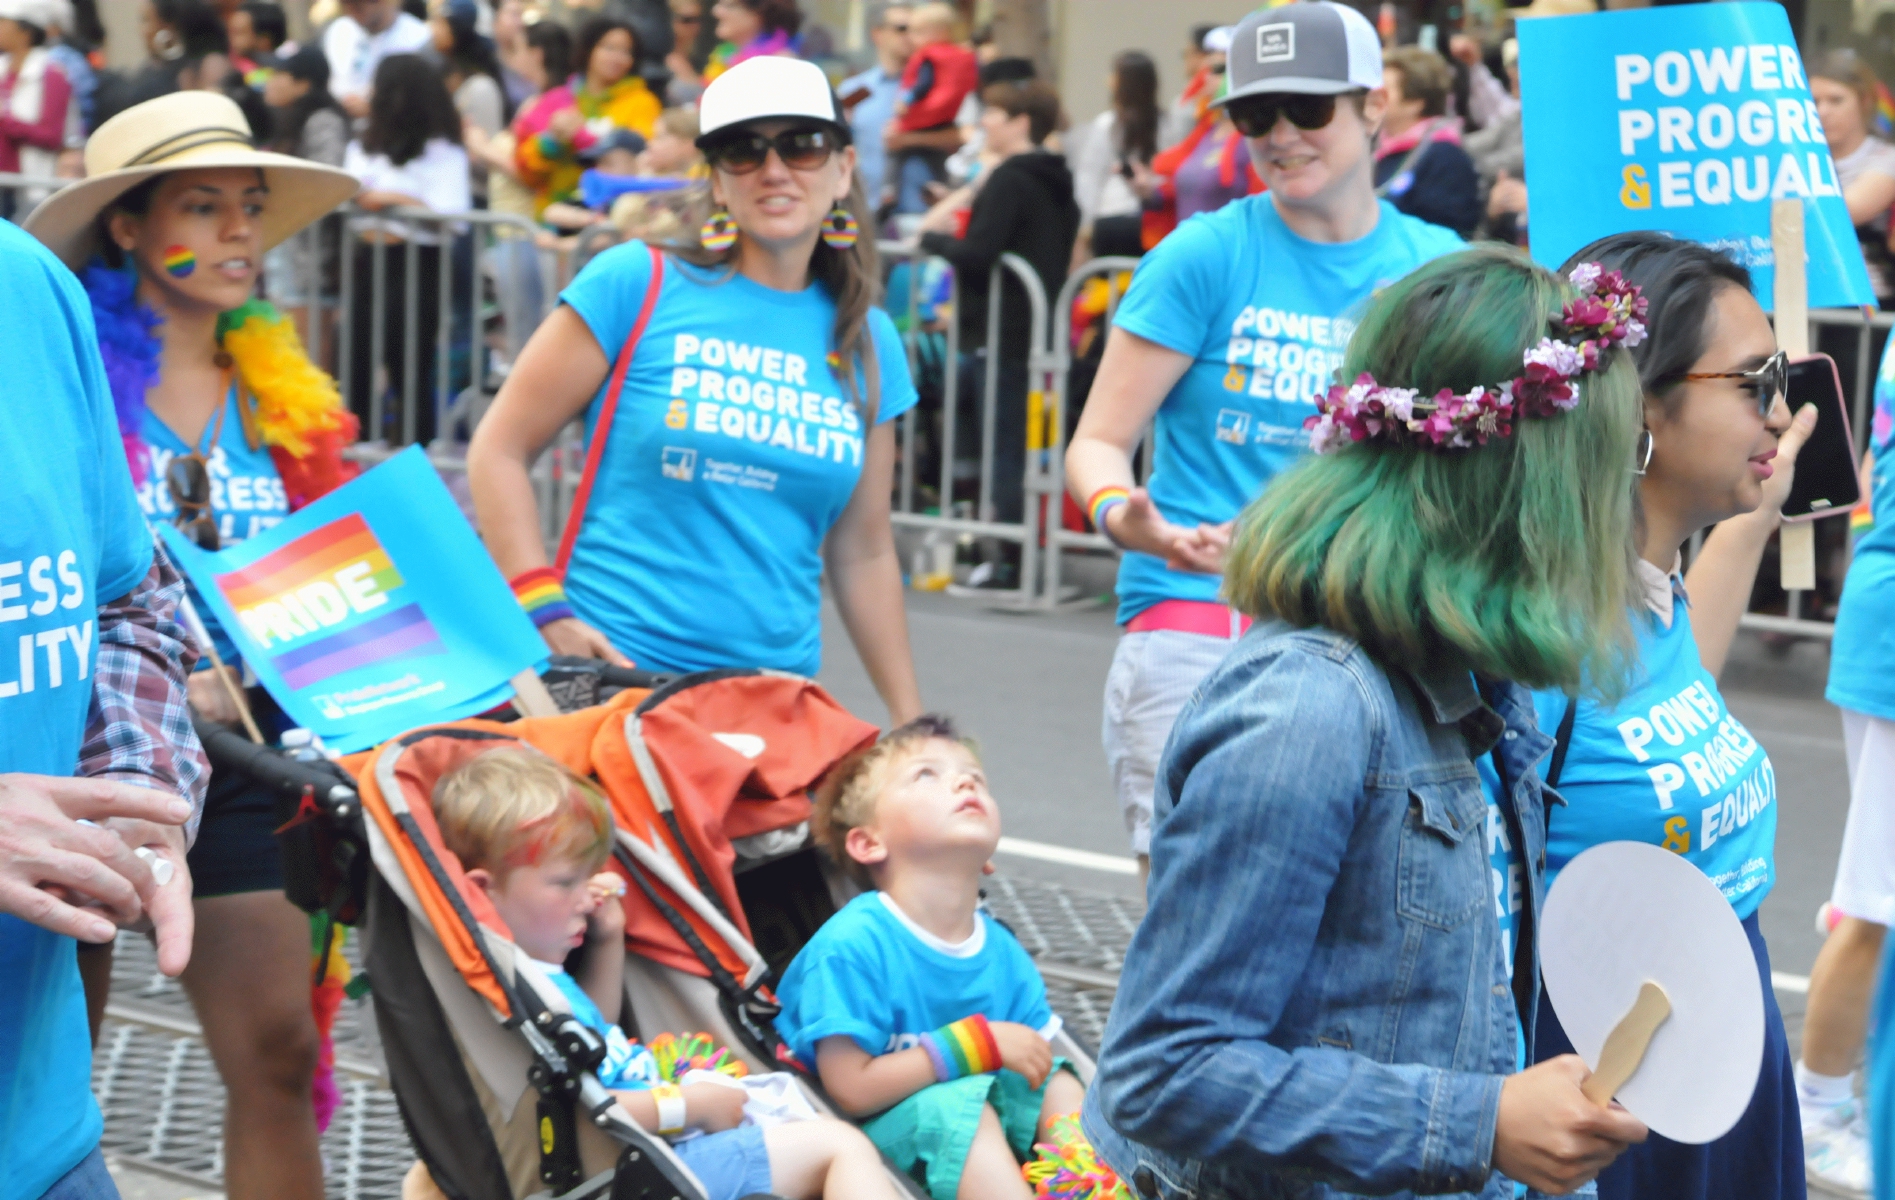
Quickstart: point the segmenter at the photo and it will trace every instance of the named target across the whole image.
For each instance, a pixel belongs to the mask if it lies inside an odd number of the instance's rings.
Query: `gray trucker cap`
[[[1337,94],[1358,89],[1373,89],[1383,86],[1381,44],[1373,26],[1359,11],[1347,5],[1326,0],[1311,0],[1254,12],[1234,27],[1227,55],[1228,93],[1219,103],[1263,93]]]

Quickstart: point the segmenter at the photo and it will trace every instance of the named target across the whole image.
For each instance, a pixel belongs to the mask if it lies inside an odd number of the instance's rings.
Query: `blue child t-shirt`
[[[1113,320],[1117,327],[1195,360],[1159,407],[1154,424],[1153,470],[1146,486],[1162,516],[1185,526],[1226,523],[1270,480],[1305,453],[1309,439],[1302,426],[1339,371],[1355,320],[1371,295],[1426,261],[1466,246],[1456,233],[1409,217],[1382,201],[1375,230],[1351,243],[1318,243],[1303,238],[1287,227],[1268,193],[1242,199],[1184,222],[1143,259]],[[1117,586],[1121,624],[1164,599],[1215,601],[1221,581],[1217,576],[1169,570],[1157,557],[1129,551],[1122,557]]]
[[[217,414],[210,418],[196,446],[190,445],[148,408],[141,428],[147,459],[137,491],[139,504],[148,521],[175,523],[180,514],[165,478],[172,459],[203,449],[210,483],[211,512],[219,530],[220,544],[224,549],[275,526],[290,514],[288,498],[268,445],[251,446],[246,433],[235,388],[227,395],[219,428]],[[239,651],[216,619],[215,613],[191,584],[189,596],[226,666],[240,663]],[[210,667],[209,656],[203,657],[200,667]]]
[[[978,1013],[990,1021],[1029,1025],[1051,1040],[1061,1024],[1050,1010],[1041,976],[1016,938],[985,911],[977,914],[974,935],[958,946],[945,943],[917,925],[881,891],[858,895],[824,924],[791,962],[777,993],[783,1008],[775,1023],[779,1033],[805,1067],[816,1069],[816,1045],[826,1037],[847,1035],[872,1056],[918,1046],[920,1036]]]
[[[630,1091],[647,1090],[665,1081],[656,1060],[647,1047],[630,1039],[619,1026],[606,1021],[599,1007],[562,965],[533,960],[565,997],[572,1014],[578,1021],[602,1036],[606,1044],[606,1056],[594,1072],[606,1088]]]
[[[1876,380],[1870,442],[1873,461],[1870,498],[1874,527],[1856,541],[1836,619],[1826,699],[1841,707],[1884,720],[1895,720],[1895,352],[1885,351]]]
[[[64,777],[74,774],[88,718],[97,650],[99,605],[129,593],[151,569],[152,538],[139,514],[98,350],[88,301],[74,276],[37,242],[11,224],[0,223],[0,292],[9,298],[8,320],[0,324],[0,360],[7,362],[7,385],[0,393],[0,476],[7,484],[5,519],[0,522],[0,771]],[[38,1197],[98,1145],[103,1122],[90,1090],[91,1048],[73,941],[7,914],[0,919],[0,1197]]]
[[[1556,789],[1568,803],[1550,806],[1546,878],[1550,890],[1559,871],[1584,849],[1607,841],[1630,840],[1661,846],[1687,857],[1720,888],[1741,920],[1755,912],[1773,884],[1777,808],[1773,768],[1767,753],[1725,706],[1714,677],[1702,666],[1687,606],[1679,595],[1669,628],[1656,612],[1634,613],[1639,675],[1632,691],[1608,711],[1588,697],[1579,700],[1569,747]],[[1569,699],[1556,690],[1534,696],[1541,729],[1557,730]]]
[[[867,443],[862,421],[830,359],[836,303],[821,283],[793,293],[667,259],[659,298],[634,354],[564,584],[574,611],[641,667],[670,672],[753,665],[815,675],[820,665],[819,585],[822,543],[855,491]],[[638,317],[651,275],[651,253],[643,243],[629,243],[595,257],[561,295],[614,364]],[[878,424],[905,413],[917,400],[900,338],[886,312],[873,308],[868,316],[879,372]],[[610,374],[586,413],[588,439],[594,436]]]

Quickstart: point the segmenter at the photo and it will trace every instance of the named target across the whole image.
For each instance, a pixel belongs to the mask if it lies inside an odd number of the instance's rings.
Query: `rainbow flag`
[[[1871,132],[1885,140],[1895,136],[1895,101],[1887,87],[1878,81],[1876,85],[1876,106],[1871,118]]]
[[[360,513],[352,513],[306,533],[243,569],[218,575],[216,583],[247,629],[265,649],[282,649],[269,658],[291,688],[302,689],[363,666],[445,653],[440,636],[417,602],[390,607],[389,594],[405,581]]]

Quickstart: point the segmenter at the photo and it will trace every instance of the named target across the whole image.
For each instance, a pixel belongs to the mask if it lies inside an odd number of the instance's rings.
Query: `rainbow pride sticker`
[[[166,249],[163,258],[163,266],[172,277],[183,278],[193,273],[196,267],[197,261],[195,254],[184,246],[174,245]]]

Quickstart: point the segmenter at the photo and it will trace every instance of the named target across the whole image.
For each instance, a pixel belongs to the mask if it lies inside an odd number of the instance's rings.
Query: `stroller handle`
[[[321,806],[339,816],[346,816],[358,798],[355,786],[340,769],[327,762],[300,762],[271,747],[254,743],[241,734],[221,724],[205,720],[193,713],[193,725],[214,769],[227,769],[244,776],[261,786],[288,797],[297,798],[308,792]]]

